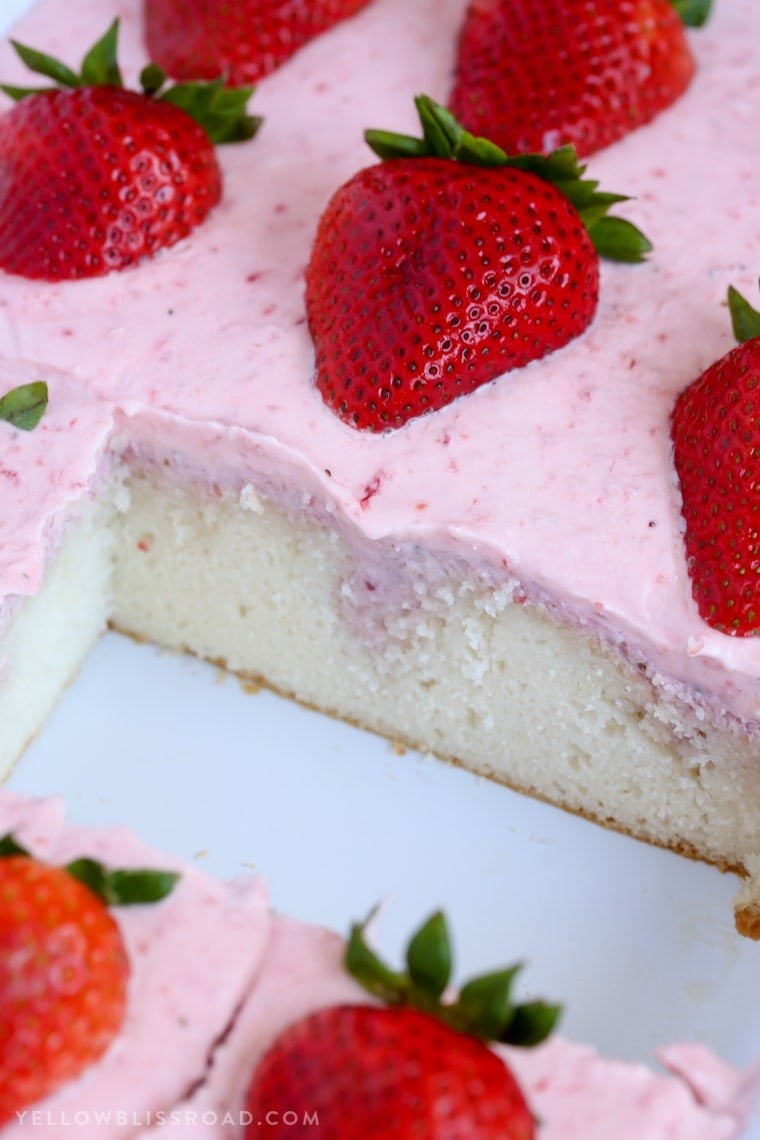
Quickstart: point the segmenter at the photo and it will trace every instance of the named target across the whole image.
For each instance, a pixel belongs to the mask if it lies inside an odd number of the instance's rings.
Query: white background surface
[[[108,634],[11,777],[9,787],[26,792],[64,791],[71,819],[90,824],[130,823],[148,840],[223,876],[254,867],[267,876],[276,908],[343,930],[381,898],[388,901],[378,931],[383,946],[393,954],[417,920],[443,904],[454,926],[462,975],[524,958],[524,991],[560,1000],[567,1006],[562,1031],[615,1056],[646,1061],[666,1039],[703,1040],[736,1064],[760,1057],[757,992],[760,945],[741,939],[733,932],[731,901],[737,881],[710,868],[634,842],[425,757],[397,754],[389,744],[264,692],[251,693],[217,669]]]
[[[701,1040],[738,1065],[760,1057],[758,994],[760,947],[734,934],[731,901],[738,883],[727,875],[638,844],[426,758],[397,754],[389,744],[262,692],[252,694],[214,668],[107,635],[9,780],[10,789],[40,794],[64,792],[70,819],[92,825],[128,823],[151,843],[183,856],[216,874],[230,876],[253,866],[268,878],[275,907],[344,930],[381,898],[388,902],[377,934],[388,953],[397,952],[406,934],[435,907],[444,905],[454,927],[461,976],[519,958],[525,960],[524,991],[564,1002],[563,1032],[616,1057],[650,1061],[653,1050],[668,1039]],[[0,0],[0,31],[29,6],[28,0]],[[760,1140],[760,1120],[749,1135]]]

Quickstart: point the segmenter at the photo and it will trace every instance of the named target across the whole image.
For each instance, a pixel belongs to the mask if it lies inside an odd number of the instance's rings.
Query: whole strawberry
[[[184,85],[162,91],[165,76],[153,65],[143,71],[143,93],[124,90],[116,59],[118,22],[85,57],[80,73],[19,43],[13,46],[29,68],[63,85],[39,90],[2,86],[18,102],[0,118],[0,267],[10,273],[49,281],[95,276],[127,268],[184,238],[202,222],[221,197],[222,180],[213,142],[250,138],[259,123],[244,113],[249,90],[228,91],[218,85]]]
[[[455,1003],[441,1001],[451,970],[450,942],[443,917],[436,913],[415,936],[407,951],[408,973],[394,973],[374,956],[363,939],[363,927],[355,927],[347,952],[347,968],[372,993],[390,1006],[360,1005],[329,1007],[310,1015],[285,1030],[262,1059],[251,1081],[246,1106],[252,1120],[247,1135],[280,1137],[305,1136],[316,1126],[333,1140],[365,1140],[390,1137],[413,1140],[533,1140],[536,1125],[522,1091],[505,1063],[484,1042],[497,1038],[527,1045],[537,1043],[552,1030],[559,1010],[540,1002],[514,1006],[509,995],[517,967],[476,979],[464,986]]]
[[[650,246],[633,225],[606,213],[622,196],[597,192],[597,182],[584,181],[572,147],[544,156],[510,157],[486,140],[469,136],[446,110],[423,95],[416,100],[425,136],[420,140],[371,130],[366,139],[384,161],[359,172],[336,192],[320,219],[306,276],[306,307],[316,353],[316,384],[326,402],[353,427],[377,430],[399,427],[413,417],[438,409],[511,369],[518,368],[566,344],[585,330],[596,312],[599,286],[599,253],[621,260],[639,261]]]
[[[271,1121],[264,1134],[277,1137],[306,1135],[310,1116],[332,1140],[458,1138],[462,1140],[533,1140],[535,1122],[518,1084],[504,1063],[479,1040],[458,1033],[425,1014],[409,1009],[393,1009],[359,1005],[326,1008],[287,1029],[261,1063],[245,1106],[256,1121]],[[300,1132],[296,1120],[307,1124]],[[259,1126],[248,1133],[258,1135]]]
[[[168,893],[176,879],[176,875],[149,871],[108,872],[92,859],[79,860],[65,868],[46,865],[30,857],[8,836],[0,844],[0,1125],[76,1076],[105,1052],[121,1027],[126,1007],[129,964],[120,930],[104,902],[153,902]]]
[[[735,334],[742,343],[716,362],[679,395],[672,413],[671,429],[675,466],[680,485],[685,526],[685,542],[692,593],[703,620],[725,634],[746,636],[760,633],[760,337],[760,315],[732,288],[728,293]]]
[[[707,13],[704,0],[681,0],[682,16],[670,0],[509,0],[471,0],[459,35],[454,84],[448,103],[452,111],[469,131],[486,135],[509,152],[547,152],[571,142],[581,156],[593,153],[653,119],[685,91],[694,73],[694,62],[684,34],[682,19],[703,23]]]
[[[268,0],[145,0],[146,41],[150,55],[160,63],[171,76],[184,79],[210,79],[223,76],[228,83],[236,85],[253,83],[278,68],[305,44],[365,7],[371,0],[279,0],[275,4]]]

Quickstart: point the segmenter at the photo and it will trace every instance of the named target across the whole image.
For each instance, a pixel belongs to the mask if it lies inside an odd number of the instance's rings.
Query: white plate
[[[738,882],[714,870],[629,840],[424,757],[397,754],[389,744],[263,692],[252,694],[213,668],[108,634],[10,778],[8,787],[21,793],[64,793],[72,820],[95,825],[127,823],[151,842],[226,877],[253,866],[267,876],[276,908],[343,930],[382,897],[388,902],[378,935],[388,953],[397,952],[407,932],[434,907],[444,906],[455,930],[461,976],[519,958],[526,960],[524,990],[565,1002],[564,1032],[621,1058],[650,1061],[654,1048],[668,1040],[703,1040],[733,1063],[745,1064],[760,1056],[760,1026],[756,999],[760,948],[734,934],[731,902]],[[0,31],[29,6],[28,0],[1,0]],[[760,1121],[747,1137],[760,1140]]]

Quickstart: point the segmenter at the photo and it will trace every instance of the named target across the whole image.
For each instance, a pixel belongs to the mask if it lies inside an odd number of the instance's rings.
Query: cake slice
[[[114,910],[130,955],[132,971],[125,1027],[102,1060],[0,1130],[2,1137],[22,1136],[29,1127],[45,1127],[52,1136],[76,1126],[77,1134],[102,1138],[159,1136],[170,1128],[187,1137],[245,1136],[247,1090],[259,1061],[285,1028],[316,1009],[371,1000],[344,969],[345,943],[335,934],[290,918],[270,916],[261,880],[250,878],[223,884],[150,850],[126,829],[95,830],[65,824],[59,799],[37,801],[0,792],[0,834],[11,833],[39,858],[56,864],[86,853],[111,865],[174,868],[181,879],[168,899],[156,904]],[[656,1075],[644,1066],[604,1060],[586,1047],[555,1037],[537,1048],[502,1047],[501,1052],[540,1121],[540,1140],[569,1140],[582,1134],[592,1140],[725,1140],[742,1135],[760,1084],[760,1071],[731,1069],[702,1046],[671,1046],[660,1054],[669,1076]]]
[[[540,1123],[539,1140],[572,1140],[576,1136],[597,1140],[707,1140],[740,1135],[754,1100],[758,1073],[734,1071],[701,1046],[672,1046],[661,1051],[660,1059],[670,1076],[655,1075],[648,1067],[603,1059],[591,1049],[556,1036],[535,1049],[502,1048],[503,1057],[517,1077]],[[344,942],[334,934],[282,917],[276,918],[263,972],[250,995],[207,1083],[179,1108],[197,1127],[191,1134],[210,1138],[225,1135],[218,1125],[229,1110],[245,1119],[245,1096],[254,1066],[279,1033],[296,1020],[324,1006],[367,1000],[359,986],[344,972]],[[161,1129],[153,1128],[142,1135],[157,1136]]]
[[[149,867],[182,872],[173,892],[161,903],[120,908],[115,912],[130,962],[127,1008],[122,1030],[99,1061],[0,1130],[2,1137],[20,1135],[29,1127],[45,1127],[52,1136],[76,1125],[77,1136],[122,1137],[135,1135],[136,1121],[173,1105],[206,1078],[217,1043],[225,1037],[261,963],[269,937],[270,918],[264,885],[254,878],[223,884],[150,850],[126,829],[93,830],[64,823],[62,802],[57,798],[41,801],[1,793],[0,798],[0,836],[9,835],[38,859],[58,865],[87,856],[114,868]]]
[[[46,430],[24,435],[0,423],[5,454],[13,448],[13,468],[2,484],[7,549],[20,511],[26,528],[20,563],[4,563],[1,580],[7,668],[23,694],[32,689],[33,666],[20,647],[45,641],[62,608],[57,582],[73,582],[76,598],[63,620],[88,634],[56,658],[55,682],[3,723],[2,757],[10,765],[104,622],[165,646],[202,655],[304,702],[640,837],[745,873],[737,921],[746,934],[760,931],[760,768],[757,763],[759,643],[713,631],[700,618],[690,592],[667,424],[675,398],[731,341],[719,307],[729,282],[747,291],[760,266],[752,139],[758,111],[751,46],[760,30],[760,12],[750,0],[716,4],[713,20],[691,40],[698,70],[687,92],[655,121],[591,159],[590,174],[636,197],[622,207],[652,239],[655,249],[645,266],[603,268],[600,309],[587,332],[561,350],[389,435],[358,433],[332,415],[313,385],[313,352],[305,321],[302,279],[319,217],[335,187],[372,159],[361,140],[367,125],[413,131],[412,95],[422,90],[445,102],[465,0],[374,0],[260,82],[255,110],[266,120],[255,141],[221,155],[225,189],[221,203],[189,239],[135,269],[93,280],[47,284],[4,274],[0,361],[6,375],[49,380],[49,424],[69,424],[80,480],[32,479],[48,462]],[[14,34],[73,61],[119,9],[125,73],[134,77],[146,61],[142,3],[81,0],[74,17],[59,0],[41,0]],[[76,524],[93,498],[105,511],[83,525],[82,544],[96,543],[97,574],[77,546]],[[23,82],[21,64],[5,46],[0,67],[9,82]],[[73,397],[99,425],[93,434],[66,413]]]

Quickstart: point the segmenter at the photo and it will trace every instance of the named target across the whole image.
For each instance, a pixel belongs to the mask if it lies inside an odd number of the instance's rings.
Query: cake
[[[59,865],[86,855],[110,866],[171,869],[180,876],[173,890],[162,902],[114,909],[131,961],[127,1011],[122,1029],[101,1059],[0,1129],[3,1138],[25,1135],[28,1129],[44,1127],[50,1135],[76,1134],[97,1137],[181,1135],[211,1137],[243,1135],[246,1122],[245,1094],[260,1058],[285,1028],[316,1009],[370,1000],[343,967],[344,943],[338,935],[269,911],[264,882],[249,875],[231,882],[220,882],[151,849],[128,830],[81,828],[64,822],[61,799],[37,800],[0,793],[0,828],[42,861]],[[738,1071],[720,1061],[702,1045],[670,1046],[659,1054],[667,1075],[657,1075],[645,1066],[604,1059],[587,1048],[554,1035],[537,1048],[499,1047],[541,1121],[540,1140],[570,1140],[577,1135],[599,1140],[725,1140],[741,1135],[760,1084],[758,1069]]]
[[[262,81],[253,101],[265,124],[254,141],[221,154],[225,188],[221,203],[186,241],[132,270],[84,281],[51,284],[3,275],[0,374],[2,391],[44,378],[51,395],[45,417],[32,433],[0,423],[3,445],[0,587],[3,597],[2,765],[9,770],[106,626],[204,657],[310,705],[637,836],[745,874],[736,920],[746,934],[759,930],[760,778],[758,771],[758,642],[717,633],[700,618],[690,593],[668,427],[674,396],[732,343],[721,301],[730,282],[748,291],[760,264],[751,142],[756,105],[751,44],[760,16],[750,0],[719,3],[708,27],[692,36],[698,71],[687,93],[653,122],[592,158],[590,173],[636,199],[620,208],[650,236],[655,250],[644,266],[603,267],[600,309],[588,332],[558,352],[390,434],[357,433],[330,413],[312,384],[312,349],[304,314],[302,282],[316,223],[333,189],[371,158],[361,139],[366,125],[413,129],[412,92],[445,99],[465,0],[375,0]],[[54,0],[41,0],[15,31],[18,39],[75,61],[118,12],[124,71],[133,77],[146,60],[140,2],[82,0],[74,17]],[[0,67],[7,81],[22,83],[23,68],[5,44]],[[721,177],[704,177],[705,154]]]

